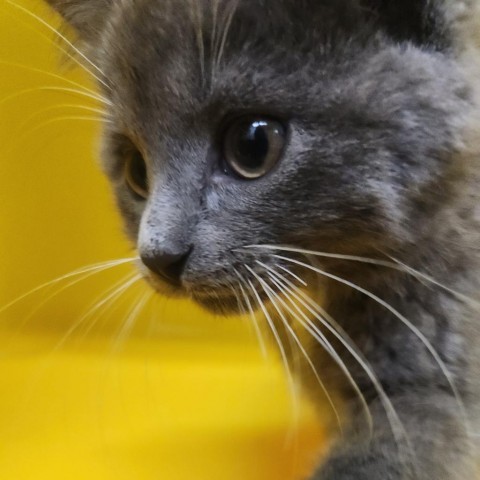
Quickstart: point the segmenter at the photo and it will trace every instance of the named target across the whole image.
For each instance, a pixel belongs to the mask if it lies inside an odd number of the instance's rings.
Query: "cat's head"
[[[433,222],[452,194],[456,166],[454,158],[469,93],[449,51],[450,33],[433,1],[336,0],[142,0],[114,2],[107,0],[50,0],[78,31],[101,72],[103,94],[107,100],[103,159],[129,233],[143,260],[145,274],[161,292],[187,294],[211,309],[234,308],[236,300],[233,288],[248,290],[250,283],[262,291],[256,273],[266,279],[270,267],[286,276],[285,268],[305,279],[306,271],[295,264],[274,256],[272,250],[252,245],[290,246],[309,250],[377,256],[379,251],[402,251],[429,237]]]

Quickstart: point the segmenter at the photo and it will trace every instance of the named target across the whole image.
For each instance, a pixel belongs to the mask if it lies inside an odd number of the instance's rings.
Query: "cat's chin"
[[[258,298],[260,300],[266,308],[269,304],[269,299],[267,295],[262,292],[257,293],[259,298],[248,295],[248,300],[240,294],[236,295],[229,290],[222,291],[216,290],[210,291],[191,291],[188,295],[191,299],[201,307],[211,313],[218,315],[230,316],[235,315],[242,315],[252,313],[259,308]]]
[[[160,289],[156,288],[157,294],[167,297],[177,299],[190,299],[203,309],[210,313],[217,315],[227,316],[238,315],[244,313],[237,297],[233,295],[215,293],[195,292],[188,292],[182,289],[162,288]]]
[[[193,292],[189,295],[195,303],[208,312],[218,315],[230,316],[242,313],[238,299],[233,295],[221,295],[198,293]]]
[[[247,309],[243,303],[246,303],[229,290],[211,289],[188,289],[181,287],[174,287],[160,280],[149,275],[145,275],[145,279],[149,284],[159,295],[170,298],[177,299],[191,299],[203,309],[210,313],[217,315],[229,316],[243,314]],[[250,298],[249,301],[252,305],[256,304],[254,299]]]

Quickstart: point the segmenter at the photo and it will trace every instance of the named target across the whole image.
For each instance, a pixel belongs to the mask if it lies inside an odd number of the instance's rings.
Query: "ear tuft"
[[[47,0],[45,1],[64,18],[68,24],[72,26],[83,39],[90,40],[96,37],[104,22],[107,13],[111,5],[111,0]]]

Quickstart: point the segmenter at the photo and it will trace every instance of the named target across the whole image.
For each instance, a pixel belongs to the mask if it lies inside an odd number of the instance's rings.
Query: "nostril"
[[[191,247],[188,251],[180,253],[173,253],[164,251],[162,252],[156,252],[141,254],[141,260],[149,269],[157,274],[165,280],[175,286],[180,286],[180,279],[192,250]]]
[[[165,264],[163,273],[166,278],[171,281],[178,284],[180,283],[180,278],[183,272],[189,256],[190,252],[188,252],[181,255],[171,255],[169,259],[167,264]]]

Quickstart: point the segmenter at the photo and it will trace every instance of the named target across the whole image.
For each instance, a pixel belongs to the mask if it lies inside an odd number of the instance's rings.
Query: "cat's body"
[[[479,452],[480,414],[480,270],[478,250],[480,246],[480,103],[476,83],[476,1],[320,0],[219,0],[49,1],[77,28],[88,52],[103,73],[99,76],[110,105],[105,135],[105,165],[115,187],[128,230],[150,272],[144,272],[157,289],[169,293],[186,293],[208,308],[220,311],[236,310],[238,297],[258,309],[270,302],[264,310],[290,340],[290,347],[297,346],[292,326],[310,334],[308,352],[302,351],[302,375],[314,399],[326,395],[313,370],[317,371],[327,391],[335,391],[344,401],[343,431],[326,462],[312,478],[323,480],[473,480]],[[292,287],[300,282],[285,269],[307,282],[310,297],[322,297],[324,312]]]

